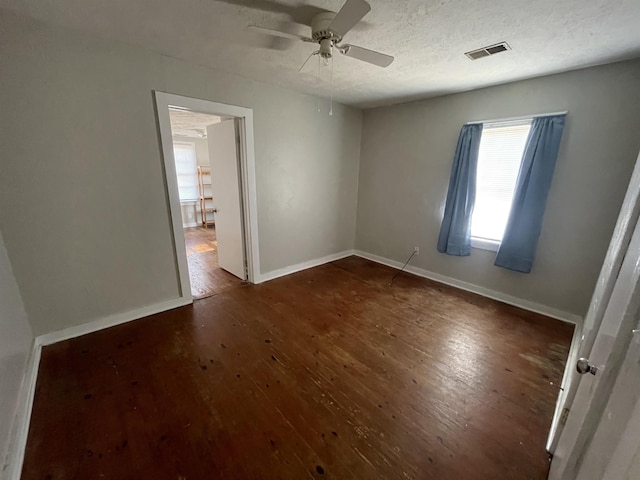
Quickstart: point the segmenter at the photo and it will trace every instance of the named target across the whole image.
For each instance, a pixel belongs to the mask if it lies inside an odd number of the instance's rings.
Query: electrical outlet
[[[414,246],[414,254],[418,256],[419,256],[420,252],[420,248],[418,246]]]

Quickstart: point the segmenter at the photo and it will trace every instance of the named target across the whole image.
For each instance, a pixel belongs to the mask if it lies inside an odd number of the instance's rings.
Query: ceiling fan
[[[342,54],[383,68],[388,66],[393,62],[394,57],[358,46],[340,43],[345,35],[372,9],[365,0],[347,0],[338,13],[330,12],[322,12],[314,16],[311,23],[311,37],[306,37],[255,25],[248,25],[253,29],[270,35],[299,40],[308,43],[315,43],[319,44],[319,49],[311,53],[299,70],[300,72],[313,56],[317,55],[326,62],[332,59],[334,49]]]

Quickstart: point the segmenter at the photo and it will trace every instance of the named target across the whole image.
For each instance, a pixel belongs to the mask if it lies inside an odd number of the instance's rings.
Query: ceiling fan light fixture
[[[319,48],[320,56],[324,59],[332,58],[333,42],[331,38],[324,38],[319,42],[320,44],[320,50]]]

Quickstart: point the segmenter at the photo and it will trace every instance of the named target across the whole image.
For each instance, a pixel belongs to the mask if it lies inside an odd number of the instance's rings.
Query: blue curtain
[[[453,163],[443,219],[439,236],[437,248],[439,252],[451,255],[464,256],[470,255],[471,248],[470,243],[470,235],[471,219],[475,198],[477,164],[479,147],[482,131],[482,124],[463,125],[459,138]]]
[[[562,136],[566,115],[534,118],[525,148],[507,226],[494,265],[529,274],[531,270],[542,225],[543,216]]]

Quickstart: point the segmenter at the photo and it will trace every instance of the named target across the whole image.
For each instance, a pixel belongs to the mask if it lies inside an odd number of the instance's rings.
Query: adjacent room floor
[[[46,347],[43,351],[22,479],[303,479],[308,478],[359,479],[546,479],[549,463],[544,447],[573,330],[571,325],[404,273],[388,284],[395,271],[355,256],[258,285],[233,288],[189,306]]]
[[[225,290],[243,284],[242,280],[220,268],[218,262],[218,250],[216,237],[215,226],[209,226],[208,228],[198,227],[185,228],[184,232],[192,296],[196,299],[205,298]]]

